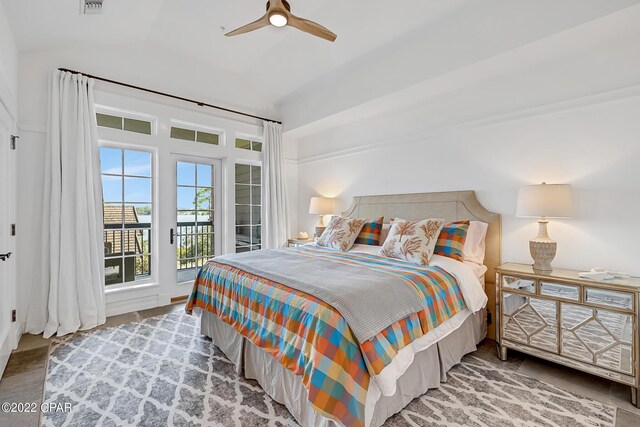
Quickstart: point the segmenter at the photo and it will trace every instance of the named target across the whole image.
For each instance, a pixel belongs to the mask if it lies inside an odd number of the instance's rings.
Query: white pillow
[[[471,268],[478,279],[483,283],[484,277],[485,274],[488,269],[485,265],[478,264],[474,262],[464,261],[463,263]]]
[[[391,228],[391,224],[383,224],[383,226],[381,230],[380,238],[379,242],[379,246],[382,246],[386,240],[389,234],[390,228]]]
[[[420,221],[412,221],[395,218],[385,242],[379,252],[379,256],[404,260],[415,264],[428,265],[434,251],[439,234],[443,227],[444,223],[444,219],[436,219],[432,218]]]
[[[480,221],[470,221],[470,225],[468,229],[463,250],[463,257],[464,261],[473,262],[482,265],[484,264],[485,250],[486,247],[485,240],[488,227],[488,224]]]
[[[317,244],[319,246],[346,251],[350,249],[353,245],[367,219],[361,218],[345,218],[337,216],[334,216],[322,234],[318,239]]]

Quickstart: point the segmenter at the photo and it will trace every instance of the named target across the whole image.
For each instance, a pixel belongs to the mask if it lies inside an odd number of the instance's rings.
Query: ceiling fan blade
[[[233,36],[241,34],[250,32],[264,27],[270,25],[268,15],[264,15],[264,16],[257,20],[234,30],[225,34],[225,36]]]
[[[287,25],[291,26],[305,32],[332,42],[336,41],[337,35],[321,25],[309,20],[304,19],[296,16],[292,14],[289,14],[288,21]]]

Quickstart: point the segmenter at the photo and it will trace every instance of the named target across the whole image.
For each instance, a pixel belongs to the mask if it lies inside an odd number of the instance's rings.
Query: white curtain
[[[94,81],[83,76],[57,71],[52,78],[44,180],[42,266],[42,280],[35,284],[29,303],[27,318],[27,332],[38,334],[44,331],[44,337],[57,336],[93,328],[105,322],[105,304],[103,263],[104,251],[102,236],[103,223],[101,202],[102,198],[97,131],[95,115],[93,89]]]
[[[277,248],[285,246],[288,238],[289,228],[289,220],[288,199],[284,166],[284,159],[282,137],[282,124],[264,121],[263,126],[263,172],[265,207],[265,218],[263,228],[263,238],[262,242],[263,248]]]

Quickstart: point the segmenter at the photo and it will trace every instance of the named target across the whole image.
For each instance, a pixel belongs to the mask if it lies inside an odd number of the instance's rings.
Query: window
[[[138,133],[149,135],[151,135],[152,126],[150,121],[139,120],[130,118],[112,115],[97,113],[96,116],[98,126]]]
[[[214,206],[215,183],[214,166],[210,164],[184,162],[178,161],[176,165],[177,199],[177,224],[176,239],[178,282],[193,281],[199,268],[215,255],[214,224],[215,212]]]
[[[217,145],[219,144],[219,135],[214,133],[197,130],[190,129],[177,127],[172,127],[170,136],[172,138],[203,143]]]
[[[150,152],[117,148],[103,147],[100,150],[101,172],[103,191],[104,243],[105,261],[105,285],[116,285],[145,279],[151,276],[152,203],[152,156]]]
[[[236,210],[236,253],[245,252],[261,249],[261,167],[252,165],[240,164],[235,164],[236,186],[235,190]]]
[[[259,152],[262,152],[262,142],[258,140],[248,139],[236,138],[235,142],[236,148],[242,149]]]

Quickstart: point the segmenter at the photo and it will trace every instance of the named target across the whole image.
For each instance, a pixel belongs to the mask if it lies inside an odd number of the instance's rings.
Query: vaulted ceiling
[[[315,38],[292,28],[265,28],[259,31],[231,38],[224,37],[224,33],[256,19],[264,14],[266,0],[105,0],[102,14],[96,15],[79,15],[79,0],[4,0],[8,14],[14,24],[13,29],[20,51],[94,46],[145,41],[168,47],[246,76],[265,85],[276,101],[323,74],[424,23],[463,5],[463,0],[434,1],[416,0],[403,0],[401,8],[387,1],[369,0],[291,0],[293,14],[322,23],[338,34],[338,39],[334,44]]]
[[[239,75],[264,91],[275,105],[299,109],[302,102],[312,95],[317,96],[325,85],[339,85],[342,78],[349,84],[348,92],[358,90],[342,108],[381,97],[510,51],[638,4],[640,0],[445,0],[405,0],[394,2],[386,0],[290,0],[293,13],[320,23],[338,34],[337,42],[331,43],[290,28],[268,28],[231,38],[224,37],[224,33],[260,17],[264,12],[265,0],[104,0],[103,13],[96,15],[80,15],[78,0],[2,0],[12,23],[13,31],[21,53],[55,49],[86,48],[142,43],[174,51]]]

